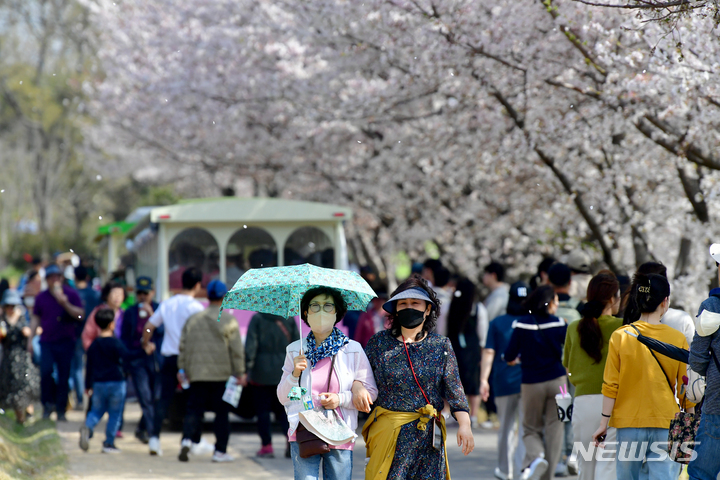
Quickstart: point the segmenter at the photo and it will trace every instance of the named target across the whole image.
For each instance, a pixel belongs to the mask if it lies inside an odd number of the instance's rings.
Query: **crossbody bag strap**
[[[653,351],[649,346],[645,345],[648,349],[660,368],[663,373],[664,377],[665,377],[672,394],[675,398],[675,389],[661,364]],[[635,329],[638,335],[643,335],[635,325],[630,324],[630,326]]]
[[[336,355],[334,355],[331,360],[331,362],[327,383],[327,387],[325,391],[325,392],[329,392],[330,384],[334,366]],[[302,372],[301,370],[299,378],[298,379],[298,385],[301,386]],[[312,391],[312,385],[310,385],[310,391]]]
[[[403,338],[403,345],[405,349],[409,364],[414,378],[422,394],[428,405],[432,405],[427,396],[419,381],[419,380],[416,375],[414,369],[411,359],[409,355],[409,351],[406,344],[404,337]]]
[[[288,330],[285,326],[281,320],[277,319],[276,322],[277,325],[288,339],[289,343],[292,339]]]
[[[330,392],[330,384],[334,366],[335,360],[337,355],[333,355],[331,362],[328,378],[327,383],[327,387],[325,391],[326,392]]]

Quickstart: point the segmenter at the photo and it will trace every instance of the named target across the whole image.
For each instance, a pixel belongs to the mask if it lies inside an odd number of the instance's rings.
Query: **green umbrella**
[[[295,266],[273,267],[248,270],[236,283],[223,299],[222,308],[255,311],[287,317],[300,315],[300,302],[303,296],[309,289],[322,286],[334,288],[342,294],[349,310],[365,311],[369,302],[376,297],[375,293],[363,278],[356,272],[323,268],[307,264]]]

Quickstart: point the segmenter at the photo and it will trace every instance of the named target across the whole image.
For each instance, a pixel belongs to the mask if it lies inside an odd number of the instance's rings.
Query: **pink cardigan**
[[[362,382],[374,402],[377,398],[378,392],[374,376],[368,359],[362,347],[358,342],[351,340],[348,344],[340,349],[336,358],[334,369],[340,382],[340,404],[338,408],[344,420],[354,432],[357,427],[357,420],[358,412],[353,405],[351,388],[355,380]],[[288,413],[289,428],[288,435],[292,435],[295,431],[299,420],[297,414],[290,411],[291,402],[287,397],[292,387],[298,386],[298,379],[291,375],[294,367],[293,359],[299,354],[300,346],[300,339],[287,346],[282,378],[277,388],[277,395],[280,402],[285,406]],[[305,370],[301,377],[302,385],[311,392],[310,384],[312,377],[312,371]]]
[[[90,313],[87,319],[81,335],[81,338],[84,350],[87,351],[92,343],[100,334],[101,330],[97,325],[95,321],[95,315],[98,310],[102,308],[110,308],[105,304],[101,304]],[[122,317],[122,310],[118,309],[115,316],[116,328],[119,324]]]

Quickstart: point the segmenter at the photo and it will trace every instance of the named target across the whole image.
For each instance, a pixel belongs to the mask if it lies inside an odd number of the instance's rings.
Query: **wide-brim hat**
[[[433,301],[425,290],[419,287],[415,287],[403,291],[390,298],[387,302],[384,303],[382,307],[387,313],[395,313],[395,302],[402,299],[420,299],[429,302],[435,310],[438,306]]]
[[[4,292],[0,301],[0,305],[4,306],[7,305],[22,305],[22,300],[18,292],[12,289],[9,289]]]

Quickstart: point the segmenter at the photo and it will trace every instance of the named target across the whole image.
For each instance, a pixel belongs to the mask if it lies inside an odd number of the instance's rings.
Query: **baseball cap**
[[[153,290],[153,281],[150,277],[146,276],[139,276],[136,281],[136,291],[148,291]]]
[[[223,298],[228,291],[226,285],[221,281],[216,279],[209,282],[207,288],[208,300],[219,300]]]
[[[63,273],[58,265],[54,264],[51,264],[45,267],[45,276],[47,277],[51,275],[63,275]]]
[[[511,315],[520,315],[524,310],[522,305],[530,294],[530,288],[528,284],[522,281],[518,281],[511,285],[509,291],[509,297],[507,309],[507,313]]]
[[[577,249],[572,251],[569,255],[567,260],[567,264],[574,272],[581,273],[590,273],[590,265],[591,261],[589,256],[582,250]]]
[[[548,277],[551,284],[555,286],[560,287],[567,285],[571,280],[571,276],[572,272],[570,267],[568,265],[561,263],[555,263],[548,271]]]
[[[720,263],[720,244],[716,243],[710,246],[710,254],[713,259],[714,260],[719,263]]]

